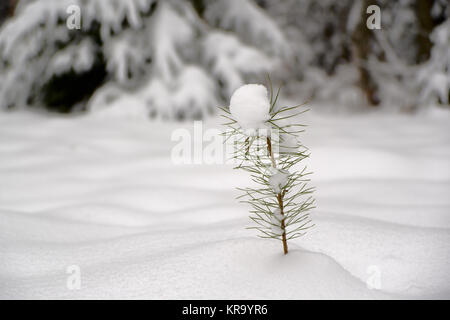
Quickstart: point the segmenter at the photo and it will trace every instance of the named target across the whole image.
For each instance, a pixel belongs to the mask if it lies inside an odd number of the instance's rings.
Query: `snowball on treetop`
[[[239,123],[242,128],[246,130],[250,129],[254,130],[261,129],[267,129],[266,121],[269,119],[270,105],[267,89],[265,86],[258,84],[247,84],[237,89],[233,94],[230,101],[230,111],[235,120]]]

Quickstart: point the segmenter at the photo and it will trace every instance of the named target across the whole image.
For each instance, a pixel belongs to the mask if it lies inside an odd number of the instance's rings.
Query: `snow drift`
[[[374,299],[397,298],[449,298],[450,232],[450,182],[448,117],[378,115],[346,118],[311,115],[303,121],[310,125],[304,139],[311,151],[310,167],[314,172],[312,180],[317,189],[317,208],[312,214],[316,227],[305,236],[290,243],[291,252],[284,257],[277,241],[258,239],[252,231],[243,228],[249,224],[247,207],[233,200],[238,193],[233,187],[245,185],[249,179],[245,173],[231,170],[229,165],[175,165],[170,161],[171,132],[181,124],[150,122],[140,119],[117,120],[98,117],[58,118],[18,112],[0,116],[0,297],[5,299],[18,298],[167,298],[282,299],[325,298],[331,299],[352,298]],[[69,266],[80,267],[81,288],[73,291],[67,286]],[[216,121],[211,120],[205,127],[216,127]],[[191,124],[183,124],[189,131]]]

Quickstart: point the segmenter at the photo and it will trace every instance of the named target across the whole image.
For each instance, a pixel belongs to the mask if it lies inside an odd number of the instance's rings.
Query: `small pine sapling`
[[[308,110],[299,111],[300,105],[290,107],[277,105],[280,89],[274,97],[271,83],[269,78],[270,99],[265,86],[258,84],[248,84],[237,89],[232,95],[229,108],[220,108],[225,113],[221,115],[228,120],[224,125],[228,129],[224,131],[225,141],[233,141],[234,145],[233,157],[237,164],[235,169],[243,169],[250,173],[255,186],[247,188],[237,188],[243,193],[238,198],[243,202],[251,204],[250,217],[256,224],[248,229],[258,229],[260,237],[265,238],[277,239],[282,241],[284,254],[288,254],[288,246],[287,241],[304,235],[307,230],[314,226],[309,216],[309,211],[314,208],[314,200],[311,195],[313,188],[307,186],[309,173],[304,167],[296,171],[300,162],[309,156],[307,148],[302,145],[298,139],[298,134],[304,131],[304,125],[292,121],[298,116]]]

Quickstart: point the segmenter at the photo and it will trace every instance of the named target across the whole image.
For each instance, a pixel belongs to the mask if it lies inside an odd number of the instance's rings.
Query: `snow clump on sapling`
[[[267,89],[265,86],[258,84],[247,84],[237,89],[233,94],[230,100],[230,110],[231,114],[234,118],[244,130],[248,130],[248,133],[255,135],[258,129],[267,129],[266,121],[269,120],[270,104]]]
[[[283,188],[288,182],[289,176],[289,172],[282,170],[276,169],[272,169],[272,174],[269,178],[269,183],[271,187],[275,193],[280,193]]]

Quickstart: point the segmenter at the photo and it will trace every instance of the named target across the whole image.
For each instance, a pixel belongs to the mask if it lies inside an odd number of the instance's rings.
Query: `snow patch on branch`
[[[275,193],[280,193],[285,186],[287,185],[289,178],[289,172],[284,170],[278,169],[272,169],[272,174],[269,178],[269,183],[271,187]]]

